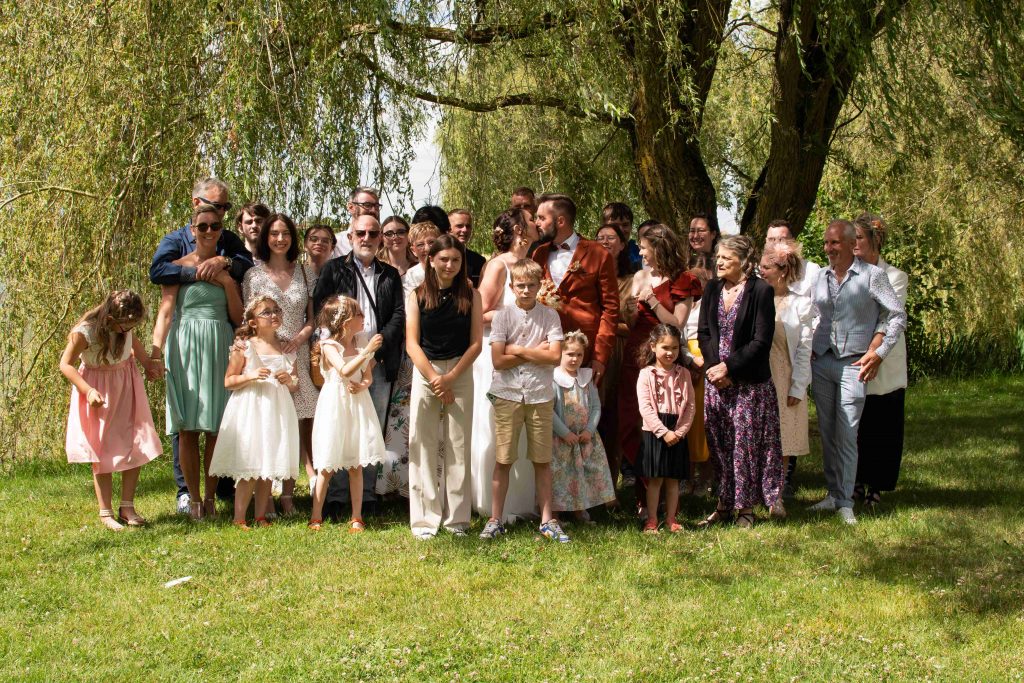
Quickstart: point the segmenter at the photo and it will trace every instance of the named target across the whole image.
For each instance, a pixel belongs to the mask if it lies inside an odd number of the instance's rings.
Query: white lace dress
[[[362,381],[368,373],[369,358],[352,378],[343,377],[339,368],[331,366],[326,354],[321,355],[321,365],[325,380],[316,407],[312,436],[312,457],[314,469],[318,471],[332,471],[382,463],[385,449],[379,421],[368,391],[364,390],[354,394],[347,389],[350,383]],[[343,353],[342,345],[335,340],[321,340],[321,349],[333,344],[339,354]],[[356,356],[352,355],[342,359],[347,362]]]
[[[246,307],[255,297],[268,296],[274,299],[283,311],[282,325],[279,330],[279,337],[284,340],[290,340],[295,337],[306,323],[307,303],[318,278],[309,267],[296,262],[292,280],[283,292],[271,278],[264,264],[255,266],[246,272],[242,287],[243,300]],[[292,396],[296,413],[299,419],[313,418],[316,408],[318,392],[310,377],[310,348],[307,342],[297,349],[296,366],[299,388]]]
[[[484,325],[482,350],[472,367],[474,383],[478,396],[474,403],[471,452],[471,483],[473,508],[480,515],[486,518],[491,515],[492,495],[491,485],[495,461],[494,428],[494,412],[492,403],[484,397],[491,385],[493,372],[492,354],[489,341],[491,325]],[[520,456],[510,470],[508,490],[503,511],[504,516],[503,523],[513,522],[519,519],[532,519],[538,516],[535,493],[535,479],[533,466],[526,456],[526,440],[524,435],[520,440]],[[502,299],[495,310],[515,305],[515,296],[509,286],[510,276],[506,266],[506,280]]]
[[[262,355],[256,352],[251,343],[247,341],[245,353],[245,373],[264,367],[271,368],[271,377],[252,382],[231,393],[224,411],[210,467],[211,476],[231,477],[237,480],[252,479],[295,479],[299,471],[299,445],[298,422],[290,391],[273,377],[280,369],[291,373],[295,362],[295,354]]]

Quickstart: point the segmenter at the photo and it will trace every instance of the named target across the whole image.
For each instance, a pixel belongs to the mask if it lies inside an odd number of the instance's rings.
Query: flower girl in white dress
[[[236,479],[234,523],[246,530],[246,512],[255,491],[255,525],[269,526],[266,515],[273,480],[295,478],[299,467],[299,441],[298,422],[291,393],[298,389],[294,353],[284,353],[277,333],[282,323],[282,309],[272,297],[263,296],[250,303],[245,312],[243,324],[236,332],[236,339],[244,340],[244,346],[236,343],[231,353],[224,386],[232,392],[225,408],[210,466],[210,476],[226,476]]]
[[[382,462],[385,450],[381,427],[367,389],[372,383],[373,356],[382,345],[383,337],[378,333],[364,347],[357,346],[363,339],[363,313],[357,301],[345,296],[334,296],[325,301],[318,318],[318,326],[329,333],[329,338],[321,340],[321,370],[325,380],[318,399],[312,435],[312,453],[313,467],[318,473],[309,528],[319,530],[322,524],[322,513],[330,479],[335,471],[344,468],[348,471],[352,512],[349,533],[360,533],[366,528],[361,517],[363,467]]]

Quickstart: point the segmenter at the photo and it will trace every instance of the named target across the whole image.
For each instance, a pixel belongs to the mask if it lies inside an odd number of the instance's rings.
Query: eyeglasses
[[[406,229],[398,229],[396,230],[389,230],[382,233],[384,238],[389,239],[394,239],[398,237],[403,237],[407,235],[409,231]]]
[[[382,234],[379,230],[354,230],[353,235],[358,238],[363,239],[363,238],[376,239]]]
[[[215,232],[219,231],[223,228],[223,224],[220,222],[215,222],[210,224],[204,223],[199,223],[194,225],[193,228],[199,233],[205,233],[209,231]]]
[[[618,242],[619,240],[618,236],[613,234],[614,235],[608,235],[600,236],[600,235],[596,237],[596,241],[601,242]]]
[[[378,202],[352,202],[353,206],[357,206],[364,209],[372,209],[376,208],[379,209],[382,205]]]
[[[306,240],[309,244],[320,245],[331,245],[333,241],[329,238],[323,237],[311,237]]]
[[[283,313],[280,308],[268,308],[256,314],[256,316],[261,318],[268,319],[275,317],[280,317]]]
[[[233,204],[229,202],[223,203],[215,202],[201,196],[196,198],[202,202],[208,204],[220,211],[225,212],[232,208]]]

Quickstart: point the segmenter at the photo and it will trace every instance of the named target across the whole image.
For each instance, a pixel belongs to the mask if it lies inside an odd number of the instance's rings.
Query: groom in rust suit
[[[542,268],[545,280],[551,280],[560,303],[558,311],[564,333],[581,330],[590,342],[584,362],[594,369],[595,382],[600,382],[610,359],[616,338],[616,330],[619,318],[619,298],[615,264],[609,252],[596,242],[581,237],[575,230],[576,206],[568,196],[559,194],[544,194],[538,199],[537,222],[541,245],[534,251],[533,258]]]

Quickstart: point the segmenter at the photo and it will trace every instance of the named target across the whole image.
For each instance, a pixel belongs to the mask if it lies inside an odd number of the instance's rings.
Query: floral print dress
[[[554,371],[556,397],[553,424],[554,431],[552,467],[553,491],[553,510],[558,512],[584,510],[613,501],[615,493],[603,443],[597,431],[601,410],[597,389],[592,381],[592,369],[582,367],[574,378],[559,368]],[[586,430],[592,435],[589,443],[570,444],[563,438],[570,433],[578,434]]]
[[[734,382],[732,386],[720,390],[708,381],[705,390],[705,428],[710,453],[718,462],[719,508],[724,509],[745,509],[760,504],[770,506],[778,501],[783,479],[781,435],[777,397],[774,383],[770,380],[758,383]],[[729,311],[724,308],[724,289],[718,307],[719,339],[719,357],[724,362],[730,355],[736,319],[746,292],[742,289]]]

